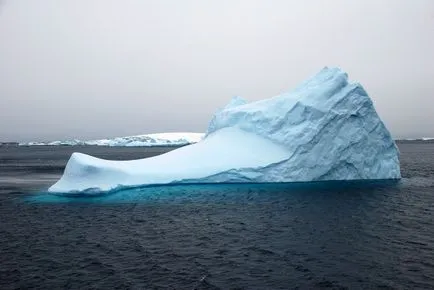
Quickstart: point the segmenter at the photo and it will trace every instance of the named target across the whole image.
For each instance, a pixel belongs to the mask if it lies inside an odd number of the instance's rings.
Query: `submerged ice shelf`
[[[316,75],[303,83],[293,91],[268,99],[250,103],[238,97],[234,98],[227,106],[216,112],[209,125],[206,135],[200,142],[151,158],[128,161],[109,161],[78,153],[74,153],[69,160],[62,178],[48,190],[52,192],[81,192],[108,191],[119,187],[158,184],[181,183],[253,182],[257,183],[270,182],[284,182],[373,179],[400,179],[400,171],[398,150],[389,132],[375,111],[372,101],[360,84],[348,82],[347,74],[338,68],[325,68]]]

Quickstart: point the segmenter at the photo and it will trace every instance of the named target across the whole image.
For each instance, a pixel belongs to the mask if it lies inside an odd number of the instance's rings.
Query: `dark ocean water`
[[[367,289],[434,289],[434,144],[411,144],[400,144],[403,180],[398,183],[351,183],[276,185],[205,185],[158,187],[126,190],[103,198],[55,198],[42,192],[58,179],[69,156],[74,150],[109,159],[133,159],[156,155],[167,150],[162,148],[46,147],[0,147],[0,289],[292,289],[296,288]]]

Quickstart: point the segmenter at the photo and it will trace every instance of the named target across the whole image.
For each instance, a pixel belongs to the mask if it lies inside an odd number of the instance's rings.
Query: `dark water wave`
[[[397,182],[282,184],[239,184],[163,186],[125,189],[106,196],[75,198],[49,195],[42,193],[61,176],[61,171],[73,148],[32,149],[0,151],[0,278],[1,289],[275,289],[379,289],[434,289],[434,146],[430,144],[400,144],[403,179]],[[159,154],[140,148],[84,148],[80,150],[104,158],[130,159]],[[12,164],[22,168],[17,172]]]

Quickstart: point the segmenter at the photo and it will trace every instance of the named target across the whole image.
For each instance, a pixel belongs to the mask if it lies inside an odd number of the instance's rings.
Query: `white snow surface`
[[[109,146],[118,147],[124,146],[129,147],[138,146],[142,147],[161,146],[179,146],[191,144],[199,142],[203,138],[204,134],[203,133],[181,132],[175,132],[171,133],[161,133],[151,134],[120,137],[109,139],[104,139],[83,141],[75,139],[73,140],[60,141],[42,142],[37,142],[19,143],[20,146],[41,146],[48,145],[52,146],[65,145],[71,146],[80,145]]]
[[[69,160],[62,178],[50,188],[50,191],[59,192],[74,190],[75,191],[108,191],[119,186],[149,184],[161,184],[185,181],[191,179],[201,179],[235,168],[243,167],[247,168],[261,166],[266,166],[274,162],[278,162],[287,156],[287,152],[284,147],[251,133],[235,128],[224,128],[217,134],[212,134],[204,141],[180,148],[161,155],[150,158],[128,161],[113,161],[105,160],[79,153],[74,153]],[[208,162],[210,158],[210,152],[212,152],[212,162]],[[268,150],[264,155],[264,147]],[[250,175],[254,177],[254,173]]]
[[[57,193],[71,192],[88,193],[107,191],[122,187],[172,183],[257,182],[285,182],[374,179],[400,179],[399,152],[389,132],[379,117],[370,98],[360,84],[348,82],[347,74],[338,68],[326,68],[313,77],[307,80],[294,90],[269,99],[248,103],[237,96],[227,106],[216,112],[211,121],[204,139],[196,144],[180,148],[159,156],[145,159],[129,161],[108,161],[77,153],[72,155],[60,180],[48,190]]]

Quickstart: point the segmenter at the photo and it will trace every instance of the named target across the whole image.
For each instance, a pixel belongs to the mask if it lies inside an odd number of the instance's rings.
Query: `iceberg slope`
[[[66,167],[63,177],[48,190],[56,192],[84,191],[88,190],[105,191],[121,186],[176,183],[225,182],[288,182],[332,180],[381,179],[400,179],[399,154],[397,148],[389,132],[377,114],[369,96],[360,84],[348,82],[347,74],[338,68],[325,68],[292,91],[269,99],[248,103],[237,97],[213,116],[204,139],[196,144],[181,148],[153,158],[130,161],[108,161],[81,154],[73,154]]]
[[[234,128],[224,128],[217,134],[211,134],[204,140],[198,143],[183,147],[155,157],[137,160],[125,161],[113,161],[105,160],[79,153],[74,153],[68,162],[63,177],[48,190],[56,192],[79,191],[107,191],[120,186],[126,186],[148,184],[163,184],[177,182],[181,183],[191,179],[200,180],[236,168],[252,168],[263,167],[273,163],[278,162],[286,157],[288,152],[284,147],[251,133]],[[264,154],[263,148],[269,148],[268,153]],[[225,182],[229,180],[222,179],[218,181]],[[244,181],[250,180],[248,176]],[[254,174],[249,177],[255,178]]]

